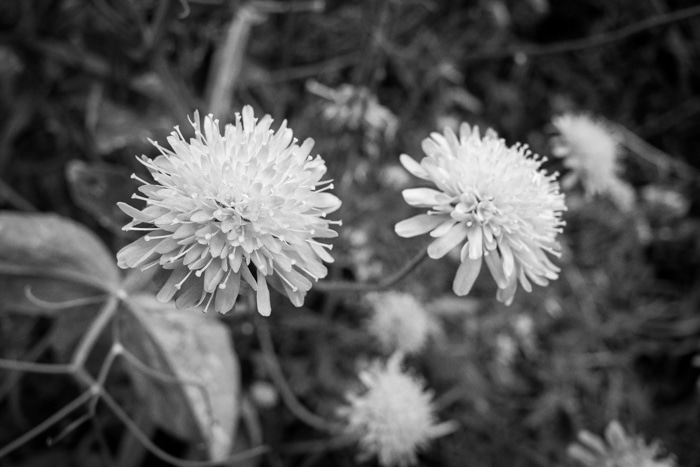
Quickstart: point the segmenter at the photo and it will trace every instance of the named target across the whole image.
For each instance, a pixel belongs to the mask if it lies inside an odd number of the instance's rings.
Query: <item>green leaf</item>
[[[177,310],[173,303],[162,304],[152,295],[143,294],[129,298],[128,303],[131,313],[125,313],[124,346],[133,353],[145,364],[158,372],[173,376],[184,382],[193,382],[198,384],[184,384],[162,381],[137,369],[132,365],[127,365],[137,390],[141,395],[153,421],[172,435],[206,446],[206,457],[216,460],[224,459],[230,454],[239,416],[240,374],[239,365],[226,327],[211,314],[204,314],[197,310]]]
[[[0,211],[0,307],[0,311],[47,314],[54,314],[59,308],[45,305],[92,297],[119,289],[120,275],[114,257],[94,233],[72,220],[53,214],[27,213]]]

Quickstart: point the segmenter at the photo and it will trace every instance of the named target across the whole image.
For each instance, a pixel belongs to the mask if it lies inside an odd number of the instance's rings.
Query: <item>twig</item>
[[[46,364],[5,359],[0,358],[0,367],[6,370],[27,372],[31,373],[52,374],[70,374],[74,372],[74,366],[69,364],[68,365],[52,364]]]
[[[461,58],[461,60],[468,61],[509,58],[521,54],[530,57],[556,54],[581,50],[601,46],[624,39],[628,37],[656,27],[691,18],[700,15],[700,6],[695,6],[662,15],[654,16],[619,29],[583,38],[565,41],[543,46],[537,45],[530,45],[510,47],[504,50],[479,52]]]
[[[82,368],[92,348],[104,329],[110,322],[117,310],[120,298],[112,295],[105,303],[100,311],[89,327],[86,334],[80,341],[71,361],[71,365],[75,368]]]
[[[643,124],[637,127],[632,129],[635,133],[646,139],[665,132],[684,121],[694,116],[695,114],[700,113],[700,98],[696,97],[684,101],[674,108],[658,115],[655,115]]]
[[[297,442],[290,443],[281,445],[280,448],[281,453],[286,454],[300,454],[314,452],[321,452],[344,448],[353,444],[357,441],[357,437],[354,435],[342,435],[337,437],[329,439],[320,439]]]
[[[338,71],[353,65],[360,61],[362,57],[360,53],[354,51],[349,53],[331,58],[325,61],[306,65],[301,65],[284,69],[276,70],[259,79],[256,78],[255,81],[246,81],[245,84],[249,86],[266,85],[275,83],[308,78],[317,76],[321,73],[331,71]]]
[[[9,454],[34,438],[50,428],[72,412],[88,401],[94,394],[92,390],[87,390],[71,402],[59,410],[41,423],[7,445],[0,449],[0,459]]]
[[[38,341],[26,354],[22,356],[23,361],[30,362],[34,362],[48,349],[52,342],[51,333],[48,333]],[[5,398],[19,382],[22,376],[22,372],[15,372],[9,376],[0,387],[0,404]]]
[[[57,301],[55,302],[42,299],[36,296],[31,289],[31,285],[26,285],[24,289],[25,296],[30,303],[49,310],[61,310],[99,303],[105,299],[105,295],[99,295],[88,297],[84,297],[63,301]]]
[[[324,10],[326,6],[325,0],[302,0],[292,1],[288,0],[282,1],[257,0],[253,3],[254,7],[262,13],[269,14],[280,14],[298,12],[320,12]]]
[[[673,157],[648,143],[631,131],[619,124],[611,124],[614,129],[621,137],[622,144],[635,154],[647,162],[656,166],[663,171],[668,172],[672,169],[681,177],[691,180],[698,178],[698,174],[695,168],[681,160]]]
[[[264,319],[258,319],[256,327],[258,337],[267,367],[267,369],[288,409],[300,420],[308,425],[321,431],[330,432],[338,431],[336,426],[330,423],[326,420],[311,412],[305,407],[301,403],[291,389],[282,372],[280,364],[275,352],[272,340],[267,323]]]
[[[264,454],[270,450],[266,445],[258,446],[236,454],[224,459],[213,461],[190,461],[173,456],[164,451],[153,443],[142,431],[138,426],[110,395],[102,390],[101,397],[104,402],[120,420],[134,436],[147,449],[155,456],[164,461],[180,467],[210,467],[235,464]]]
[[[36,207],[31,203],[23,197],[4,181],[0,180],[0,198],[5,200],[14,207],[19,210],[33,212],[38,211]]]
[[[190,379],[173,376],[148,366],[129,351],[122,347],[119,354],[134,368],[147,376],[166,384],[185,386],[186,385],[192,386],[199,390],[205,402],[207,415],[211,419],[215,418],[213,415],[214,411],[212,405],[211,399],[203,383]]]
[[[225,40],[216,51],[209,73],[210,78],[206,88],[206,101],[208,111],[214,115],[224,118],[230,111],[234,92],[242,66],[252,27],[264,20],[265,16],[259,12],[256,6],[244,5],[235,14],[228,27]]]
[[[396,272],[383,280],[375,283],[366,283],[346,281],[322,281],[314,285],[314,289],[326,292],[348,292],[365,291],[382,290],[392,286],[413,271],[427,256],[427,248],[422,248],[416,256],[412,258],[409,262]]]
[[[41,267],[25,266],[0,262],[0,274],[13,275],[20,275],[32,277],[53,279],[61,281],[70,282],[88,286],[107,293],[113,294],[114,292],[110,286],[98,278],[84,274],[79,272],[59,269]]]

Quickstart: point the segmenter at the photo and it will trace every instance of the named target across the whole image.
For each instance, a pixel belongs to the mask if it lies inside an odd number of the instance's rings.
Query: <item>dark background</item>
[[[438,395],[457,384],[466,389],[440,416],[459,421],[460,431],[435,443],[421,458],[426,465],[515,466],[572,465],[565,450],[581,428],[598,433],[614,418],[646,439],[660,439],[682,466],[700,466],[699,343],[700,198],[697,172],[700,143],[700,19],[696,10],[669,20],[669,14],[698,6],[697,2],[664,0],[345,1],[301,2],[54,0],[0,0],[0,209],[52,211],[75,219],[97,232],[115,251],[127,241],[118,228],[126,222],[113,204],[135,191],[128,174],[143,171],[133,155],[156,153],[146,138],[162,141],[175,124],[189,130],[186,117],[196,109],[207,113],[218,51],[226,46],[226,31],[236,14],[252,6],[259,14],[246,36],[225,50],[242,58],[234,69],[232,102],[217,117],[226,122],[246,103],[280,121],[288,118],[297,138],[314,137],[343,201],[341,236],[336,245],[336,278],[362,278],[395,270],[421,242],[396,239],[393,223],[415,212],[404,205],[392,173],[402,152],[421,157],[420,141],[449,122],[463,121],[497,129],[510,143],[527,141],[538,154],[547,155],[552,116],[565,111],[587,111],[622,127],[652,145],[639,147],[626,139],[622,177],[634,186],[639,200],[634,212],[621,214],[605,198],[589,200],[574,194],[566,216],[562,279],[529,295],[520,290],[512,307],[495,304],[493,284],[481,279],[468,301],[450,302],[450,284],[456,265],[448,260],[426,264],[401,286],[419,294],[450,328],[446,340],[413,361]],[[345,83],[366,88],[398,118],[396,138],[378,136],[366,128],[346,128],[322,117],[326,101],[308,90],[309,79],[333,88]],[[4,466],[105,465],[99,450],[114,450],[123,429],[105,413],[103,444],[88,425],[75,431],[54,448],[35,440]],[[47,386],[41,376],[30,376],[0,397],[0,444],[4,445],[61,406],[68,382]],[[41,340],[52,323],[0,314],[0,353],[19,357]],[[321,455],[298,455],[262,460],[265,465],[353,465],[351,450]],[[281,356],[293,373],[313,371],[317,356],[304,356],[309,347],[286,335]],[[650,186],[675,191],[690,207],[680,215],[642,197]],[[264,439],[297,440],[308,436],[289,417],[265,426]],[[324,406],[313,394],[325,384],[320,370],[299,393],[311,405]],[[351,301],[334,300],[334,316],[355,325]],[[243,368],[252,366],[244,337],[232,326]],[[516,350],[504,364],[502,342],[511,340]],[[311,293],[308,306],[313,310],[321,301]],[[548,170],[561,170],[560,161],[549,161]],[[164,435],[163,446],[182,447]],[[53,361],[50,349],[41,358]]]

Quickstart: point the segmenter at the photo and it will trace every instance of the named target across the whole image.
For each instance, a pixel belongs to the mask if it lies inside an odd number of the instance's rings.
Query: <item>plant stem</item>
[[[576,51],[606,45],[621,40],[649,29],[691,18],[700,15],[700,6],[695,6],[661,15],[653,16],[619,29],[587,37],[544,45],[531,45],[519,46],[493,51],[482,51],[460,58],[464,61],[499,59],[507,58],[522,54],[528,57],[548,55]]]
[[[91,324],[83,338],[79,343],[73,356],[71,363],[74,368],[82,368],[95,343],[118,309],[119,298],[115,296],[110,296],[110,298],[106,301],[96,317]]]
[[[69,374],[73,373],[74,369],[73,365],[47,364],[12,360],[0,358],[0,368],[13,371],[19,371],[35,373],[52,374]]]
[[[225,459],[208,461],[191,461],[178,458],[167,453],[153,443],[149,438],[109,394],[103,391],[100,396],[104,402],[121,421],[138,441],[155,456],[168,463],[181,467],[206,467],[224,465],[232,465],[261,455],[265,453],[270,449],[266,446],[258,446],[236,454]]]
[[[258,337],[267,367],[269,373],[288,409],[300,420],[310,426],[324,432],[334,432],[338,431],[336,426],[308,410],[297,398],[288,383],[283,373],[275,351],[267,322],[263,319],[258,319],[256,327]]]
[[[26,433],[0,449],[0,459],[12,452],[51,427],[65,417],[89,400],[93,395],[93,391],[89,390],[84,392],[75,399],[38,425]]]
[[[357,292],[378,290],[382,290],[392,286],[404,278],[422,263],[427,256],[427,249],[423,248],[413,258],[400,269],[393,274],[380,281],[374,283],[345,281],[322,281],[314,285],[314,289],[326,292]]]

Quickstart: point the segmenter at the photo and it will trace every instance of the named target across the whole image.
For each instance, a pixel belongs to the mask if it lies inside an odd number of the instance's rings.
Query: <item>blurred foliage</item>
[[[692,0],[585,0],[574,2],[539,0],[401,0],[251,2],[214,0],[2,0],[0,8],[0,208],[54,212],[74,219],[94,230],[113,251],[126,243],[115,201],[130,201],[130,172],[143,173],[133,155],[156,153],[147,138],[163,142],[174,124],[188,130],[187,116],[195,110],[208,111],[219,50],[226,46],[227,28],[247,10],[250,34],[232,43],[244,57],[235,77],[228,115],[217,115],[225,123],[244,103],[289,122],[298,138],[313,137],[336,182],[335,193],[344,201],[339,216],[344,222],[335,252],[334,278],[374,280],[399,268],[424,243],[395,238],[393,224],[411,213],[398,192],[414,182],[396,171],[399,153],[420,157],[420,143],[430,132],[462,121],[493,127],[510,142],[527,141],[537,153],[547,155],[551,115],[570,110],[588,111],[621,125],[688,168],[676,171],[646,154],[626,151],[624,178],[640,192],[650,187],[672,190],[688,207],[679,211],[658,198],[641,197],[634,212],[621,215],[609,201],[568,196],[561,278],[547,288],[519,294],[510,308],[495,303],[492,283],[478,281],[469,299],[453,298],[449,288],[457,263],[449,259],[425,263],[398,287],[418,295],[439,318],[444,331],[424,355],[410,359],[436,391],[442,417],[457,420],[461,430],[440,440],[420,458],[426,466],[574,466],[565,451],[581,429],[599,432],[613,419],[662,442],[682,466],[700,466],[700,365],[700,194],[695,153],[700,145],[700,20],[696,17],[644,30],[610,43],[550,54],[547,47],[616,30],[641,21],[697,5]],[[294,392],[317,413],[330,417],[355,374],[355,361],[380,353],[360,328],[365,311],[358,297],[325,296],[311,292],[302,310],[276,310],[269,321],[282,367]],[[275,402],[263,403],[253,390],[268,378],[251,317],[236,314],[226,319],[240,361],[243,392],[253,401],[241,416],[250,445],[260,441],[289,448],[263,459],[259,465],[354,465],[351,450],[294,449],[294,443],[319,438]],[[108,411],[99,411],[93,424],[71,430],[53,447],[36,440],[0,466],[108,465],[104,452],[150,465],[162,465],[148,455],[124,457],[124,428]],[[48,386],[41,375],[25,375],[20,379],[0,372],[0,447],[63,406],[76,391],[64,378]],[[62,344],[55,342],[56,330],[82,325],[3,313],[0,317],[0,356],[59,362]],[[322,117],[330,102],[310,89],[310,81],[335,89],[347,83],[376,97],[374,103],[395,116],[395,136],[356,125],[349,128]],[[124,371],[109,381],[114,394],[133,411]],[[160,430],[153,435],[158,444],[177,454],[187,453],[188,446]],[[547,168],[562,170],[553,160]]]

